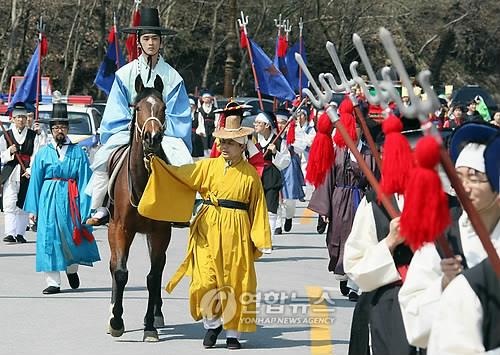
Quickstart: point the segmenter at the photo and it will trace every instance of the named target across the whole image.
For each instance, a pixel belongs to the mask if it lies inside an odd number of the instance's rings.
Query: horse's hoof
[[[144,331],[143,340],[145,342],[158,342],[159,340],[159,338],[157,330],[154,330],[150,331]]]
[[[123,335],[124,331],[124,327],[123,323],[122,326],[118,329],[113,328],[111,324],[111,319],[108,324],[107,334],[109,334],[113,337],[119,337]]]
[[[164,319],[165,318],[161,315],[159,316],[155,316],[154,319],[154,324],[153,324],[155,328],[161,328],[165,326]]]

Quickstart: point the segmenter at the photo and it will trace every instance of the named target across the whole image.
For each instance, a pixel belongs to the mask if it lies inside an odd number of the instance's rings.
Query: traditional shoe
[[[344,281],[340,281],[340,291],[343,296],[347,296],[349,293],[350,289],[351,288],[347,287],[347,280],[342,280]]]
[[[218,335],[221,333],[222,329],[222,324],[218,327],[213,329],[208,329],[205,335],[203,342],[203,346],[206,348],[211,348],[215,346],[217,339]]]
[[[50,286],[48,287],[42,291],[42,293],[47,295],[51,294],[55,294],[60,293],[60,287]]]
[[[16,239],[11,235],[9,235],[4,238],[3,239],[4,242],[9,243],[16,243]]]
[[[291,230],[292,226],[292,220],[291,218],[287,219],[289,218],[285,219],[284,227],[284,231],[287,232],[289,232]]]
[[[237,338],[227,338],[226,341],[227,349],[234,350],[241,349],[241,345]]]
[[[77,273],[67,273],[67,276],[69,284],[72,289],[76,289],[80,286],[80,282],[79,277]]]
[[[26,239],[22,235],[18,234],[15,238],[17,243],[27,243]]]
[[[323,220],[322,216],[318,216],[317,230],[318,234],[322,234],[324,233],[326,229],[328,224]]]
[[[275,229],[274,234],[277,235],[281,235],[282,233],[282,229],[283,228],[279,227]]]
[[[349,301],[353,302],[357,302],[359,298],[359,296],[357,292],[351,289],[349,293],[348,300],[349,298]]]

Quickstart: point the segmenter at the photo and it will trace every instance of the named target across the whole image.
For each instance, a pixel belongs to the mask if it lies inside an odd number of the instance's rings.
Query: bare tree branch
[[[440,30],[440,32],[441,32],[465,18],[467,15],[468,17],[468,12],[467,12],[456,19],[453,20],[444,25]],[[418,56],[420,56],[423,52],[426,47],[440,36],[439,34],[434,34],[430,39],[426,41],[422,47],[420,49],[418,53]]]

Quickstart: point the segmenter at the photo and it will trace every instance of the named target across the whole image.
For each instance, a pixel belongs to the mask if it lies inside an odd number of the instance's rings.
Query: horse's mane
[[[156,88],[152,87],[147,87],[138,93],[133,103],[134,109],[132,117],[131,127],[130,130],[129,145],[132,145],[135,129],[134,129],[137,118],[136,119],[137,113],[136,106],[143,100],[148,97],[153,96],[163,102],[163,100],[162,93],[157,90]]]

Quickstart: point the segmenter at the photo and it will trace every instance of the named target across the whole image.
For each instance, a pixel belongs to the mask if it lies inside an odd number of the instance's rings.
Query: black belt
[[[222,199],[218,199],[218,206],[221,207],[227,208],[238,209],[247,211],[248,209],[248,204],[238,201]],[[210,200],[203,200],[203,204],[208,205],[214,205],[212,201]]]

